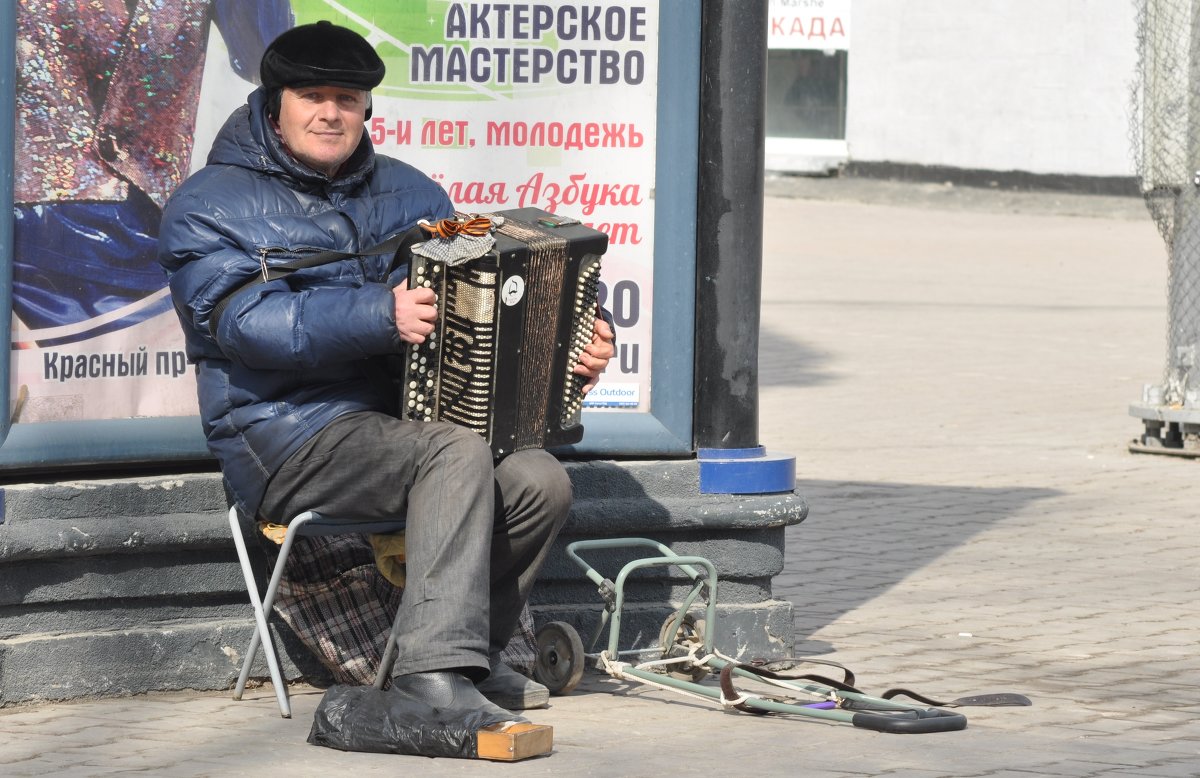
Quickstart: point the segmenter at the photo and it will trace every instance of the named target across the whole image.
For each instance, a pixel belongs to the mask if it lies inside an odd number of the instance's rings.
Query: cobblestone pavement
[[[169,694],[0,710],[0,773],[7,775],[326,775],[334,771],[360,774],[645,776],[678,773],[845,776],[1200,776],[1199,551],[1190,483],[1200,462],[1128,453],[1126,445],[1141,429],[1126,409],[1165,365],[1165,249],[1139,204],[1117,198],[1074,198],[861,183],[775,180],[768,183],[761,363],[761,438],[769,449],[798,455],[799,489],[810,502],[810,518],[788,531],[787,569],[776,581],[776,593],[796,606],[797,652],[845,662],[868,692],[899,685],[944,698],[1003,690],[1029,695],[1032,708],[964,708],[971,725],[963,732],[914,736],[883,735],[838,725],[731,714],[670,694],[590,674],[582,689],[535,716],[556,728],[556,754],[517,765],[340,753],[303,744],[320,691],[302,686],[294,690],[295,719],[280,720],[269,688],[253,690],[239,703],[222,694]]]
[[[810,502],[810,519],[789,531],[786,571],[775,590],[795,603],[798,650],[832,655],[855,669],[869,689],[900,685],[944,696],[1003,690],[1025,692],[1036,704],[1025,709],[968,709],[973,736],[933,741],[889,758],[875,740],[863,749],[864,774],[923,775],[1200,775],[1199,535],[1189,486],[1199,462],[1128,453],[1127,444],[1141,429],[1126,407],[1140,398],[1142,383],[1160,380],[1165,363],[1165,249],[1140,203],[1099,197],[1103,217],[1045,215],[1087,209],[1087,198],[972,193],[974,205],[941,209],[925,192],[870,186],[873,205],[768,198],[767,223],[798,225],[793,234],[768,230],[764,282],[761,412],[764,444],[798,455],[799,489]]]

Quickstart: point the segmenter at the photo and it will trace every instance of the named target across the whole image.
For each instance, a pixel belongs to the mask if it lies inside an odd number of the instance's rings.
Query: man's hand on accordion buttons
[[[412,344],[421,344],[433,330],[437,317],[436,296],[432,289],[425,288],[409,289],[407,279],[392,289],[397,330],[402,340]]]
[[[609,324],[604,319],[597,317],[594,322],[592,339],[590,344],[586,346],[577,364],[574,369],[574,373],[588,377],[588,381],[583,388],[584,395],[598,383],[601,374],[615,353],[614,342],[614,334]]]

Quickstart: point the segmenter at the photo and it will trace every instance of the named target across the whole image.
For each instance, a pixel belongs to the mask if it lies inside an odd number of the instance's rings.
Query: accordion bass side
[[[527,448],[546,448],[578,442],[584,436],[581,415],[585,378],[572,372],[584,347],[591,341],[599,282],[601,257],[607,249],[608,236],[572,220],[529,207],[495,213],[505,220],[495,233],[495,245],[487,254],[458,265],[445,264],[414,254],[410,262],[409,288],[431,287],[437,296],[438,316],[434,331],[423,344],[407,347],[400,415],[408,419],[449,421],[477,431],[488,442],[497,457]]]

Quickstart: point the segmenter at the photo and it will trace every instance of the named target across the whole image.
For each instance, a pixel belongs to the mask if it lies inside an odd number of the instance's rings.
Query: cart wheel
[[[535,680],[547,687],[552,694],[563,695],[570,693],[581,681],[585,665],[585,657],[582,642],[578,632],[569,624],[557,621],[548,623],[537,630],[536,639],[538,652],[534,668]]]
[[[676,633],[672,636],[670,631],[677,614],[673,613],[665,619],[660,631],[659,643],[663,648],[663,658],[686,656],[689,652],[692,644],[703,645],[705,621],[696,618],[690,613],[684,615],[683,621]],[[667,670],[667,674],[674,678],[696,682],[706,677],[710,671],[707,667],[693,665],[685,669]]]

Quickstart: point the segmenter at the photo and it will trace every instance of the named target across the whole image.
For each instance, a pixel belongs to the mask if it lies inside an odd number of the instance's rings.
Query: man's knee
[[[564,523],[568,513],[573,499],[573,492],[572,485],[566,471],[556,459],[552,466],[545,469],[543,478],[538,482],[544,511],[548,514],[554,516],[558,524]]]
[[[572,485],[564,467],[556,458],[542,450],[526,450],[512,455],[502,462],[497,471],[498,480],[505,491],[514,490],[520,501],[536,506],[537,512],[560,525],[566,519],[573,497]]]
[[[477,433],[465,427],[447,422],[429,422],[429,426],[434,446],[438,454],[448,460],[471,466],[482,475],[491,475],[493,461],[490,448],[485,440]]]

